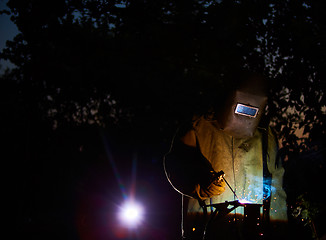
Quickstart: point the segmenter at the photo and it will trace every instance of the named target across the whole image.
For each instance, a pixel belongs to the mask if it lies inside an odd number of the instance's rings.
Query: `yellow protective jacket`
[[[270,128],[256,130],[253,137],[242,139],[237,139],[227,134],[220,129],[216,121],[206,120],[203,116],[193,121],[191,125],[180,130],[177,134],[172,144],[170,152],[166,155],[164,160],[167,177],[173,187],[183,195],[183,236],[191,236],[200,226],[202,220],[203,210],[202,205],[230,202],[235,200],[240,200],[252,203],[261,204],[265,204],[263,208],[267,209],[269,220],[287,221],[287,215],[286,194],[282,187],[284,170],[277,156],[277,142]],[[201,196],[200,188],[207,188],[211,182],[210,173],[213,171],[218,172],[222,170],[225,174],[225,178],[233,189],[239,199],[237,199],[228,186],[225,187],[225,191],[218,195],[210,196]],[[228,214],[228,219],[234,216],[243,214],[243,208],[238,208]],[[215,210],[212,208],[207,208],[208,214]],[[230,236],[225,239],[232,239]]]

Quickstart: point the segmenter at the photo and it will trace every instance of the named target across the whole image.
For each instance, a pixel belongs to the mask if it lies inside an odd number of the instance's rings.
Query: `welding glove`
[[[213,197],[213,196],[222,194],[225,190],[225,182],[222,177],[218,177],[220,178],[213,178],[209,185],[207,186],[201,185],[197,185],[196,187],[196,191],[199,199],[203,200]]]

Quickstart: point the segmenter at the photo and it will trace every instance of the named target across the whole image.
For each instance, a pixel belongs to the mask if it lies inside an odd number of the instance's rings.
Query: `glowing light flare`
[[[239,199],[239,203],[243,204],[252,203],[254,202],[251,202],[245,199],[241,199],[240,201]]]
[[[118,214],[118,217],[122,225],[123,225],[129,228],[134,228],[138,226],[142,222],[144,215],[144,210],[142,206],[136,202],[134,201],[130,201],[131,200],[124,202],[124,203],[120,208],[120,210]]]

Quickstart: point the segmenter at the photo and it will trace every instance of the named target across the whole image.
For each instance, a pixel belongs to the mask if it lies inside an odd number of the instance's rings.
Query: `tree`
[[[237,68],[264,73],[271,85],[267,114],[283,142],[282,151],[287,156],[291,167],[302,159],[317,146],[322,155],[325,148],[325,98],[326,31],[324,13],[326,9],[326,2],[319,0],[306,1],[290,0],[211,1],[201,0],[176,1],[164,0],[153,1],[95,0],[52,1],[32,0],[9,0],[8,5],[11,10],[12,18],[20,32],[1,53],[0,57],[11,61],[18,67],[0,78],[9,87],[3,96],[10,116],[12,112],[7,99],[13,99],[16,107],[20,108],[23,117],[16,117],[23,127],[33,122],[37,130],[41,121],[49,131],[71,126],[95,125],[107,129],[122,129],[137,136],[142,136],[145,142],[154,139],[160,141],[169,139],[180,122],[191,117],[195,113],[200,113],[209,109],[217,95],[222,95],[230,85],[228,77]],[[319,166],[325,167],[324,156],[317,156]],[[307,161],[302,161],[302,165],[308,165]]]
[[[39,96],[44,117],[57,117],[78,123],[85,122],[101,124],[117,121],[123,111],[127,117],[144,114],[165,116],[182,112],[187,115],[191,115],[194,109],[202,109],[217,91],[224,88],[227,83],[224,77],[237,66],[264,72],[273,84],[269,109],[277,127],[284,135],[293,134],[296,127],[304,128],[307,134],[313,126],[323,128],[325,99],[322,92],[324,73],[323,67],[325,60],[323,45],[325,41],[325,31],[321,9],[326,8],[322,2],[314,1],[309,3],[294,1],[189,1],[181,3],[166,1],[147,2],[137,1],[53,1],[46,4],[39,1],[9,1],[8,5],[12,9],[13,19],[21,32],[2,54],[2,57],[10,60],[17,65],[22,73],[18,78],[26,78],[20,82],[33,87]],[[282,116],[288,107],[298,111]]]

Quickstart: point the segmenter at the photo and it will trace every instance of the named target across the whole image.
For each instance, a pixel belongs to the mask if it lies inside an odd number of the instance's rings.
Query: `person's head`
[[[226,100],[219,112],[216,113],[216,118],[222,130],[237,138],[244,138],[253,136],[254,133],[258,125],[265,108],[267,101],[267,92],[268,90],[265,78],[260,74],[248,72],[240,72],[235,74],[231,80],[234,87],[230,92],[226,98]]]

